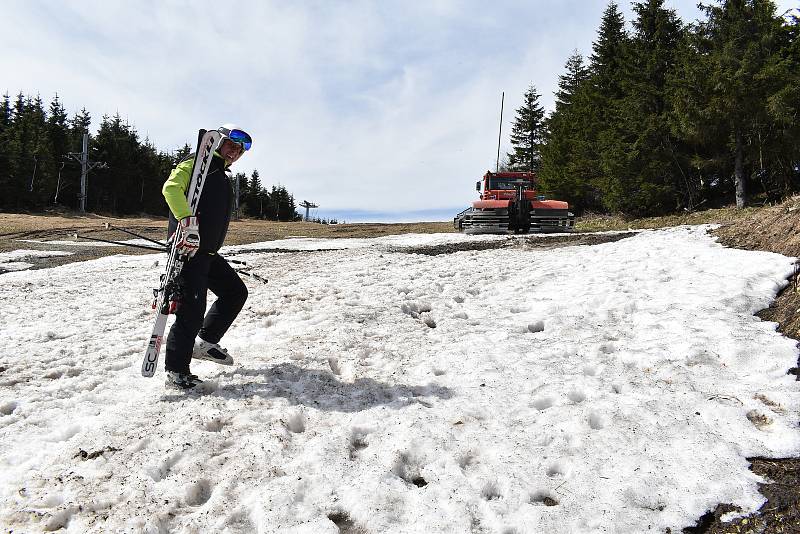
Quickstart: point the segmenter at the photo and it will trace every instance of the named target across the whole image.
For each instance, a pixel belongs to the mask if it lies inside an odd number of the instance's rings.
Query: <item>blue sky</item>
[[[257,167],[264,185],[282,184],[299,199],[318,203],[317,216],[344,219],[406,220],[460,211],[475,197],[474,182],[494,165],[501,91],[506,93],[503,150],[507,151],[511,120],[529,83],[536,84],[546,108],[551,108],[558,77],[573,50],[589,55],[606,1],[585,0],[494,2],[436,0],[425,2],[366,1],[213,3],[209,2],[33,1],[4,2],[5,31],[0,37],[1,92],[39,94],[48,102],[57,91],[71,114],[84,105],[93,115],[95,129],[102,115],[119,112],[162,149],[174,149],[196,138],[196,129],[234,121],[252,134],[255,146],[234,168],[248,173]],[[695,0],[667,1],[686,22],[699,17]],[[797,7],[797,2],[780,1],[779,10]],[[620,1],[621,8],[630,20],[630,4]]]

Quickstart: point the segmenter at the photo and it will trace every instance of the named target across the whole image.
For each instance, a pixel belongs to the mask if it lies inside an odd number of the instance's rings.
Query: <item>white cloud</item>
[[[546,107],[551,107],[558,76],[574,48],[587,55],[607,2],[580,0],[485,3],[442,0],[428,3],[378,2],[259,2],[225,5],[195,2],[10,2],[5,5],[7,31],[0,38],[0,71],[6,73],[1,90],[41,95],[48,101],[56,91],[72,113],[84,105],[93,115],[95,128],[103,114],[119,112],[164,150],[194,141],[196,129],[232,121],[251,131],[255,147],[238,166],[243,170],[259,169],[264,184],[282,183],[299,198],[318,202],[323,217],[326,209],[407,210],[465,206],[474,195],[473,182],[494,164],[500,93],[506,91],[504,138],[527,85],[535,83]],[[699,16],[693,0],[671,2],[686,21]],[[793,7],[783,0],[780,8]]]

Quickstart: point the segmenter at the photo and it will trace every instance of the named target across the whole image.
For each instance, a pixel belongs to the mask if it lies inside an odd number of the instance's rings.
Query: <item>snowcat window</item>
[[[517,180],[511,179],[505,179],[495,178],[490,180],[490,190],[515,190],[514,182]]]

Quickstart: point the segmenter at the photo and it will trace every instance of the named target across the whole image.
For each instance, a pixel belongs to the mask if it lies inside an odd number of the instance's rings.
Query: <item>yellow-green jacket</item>
[[[233,193],[230,181],[225,172],[226,168],[225,161],[216,151],[212,158],[199,202],[196,214],[199,222],[200,240],[200,252],[216,252],[223,245],[229,224],[233,206]],[[170,210],[170,217],[168,233],[172,235],[177,227],[177,221],[192,214],[185,196],[190,183],[195,154],[192,154],[176,166],[162,187],[162,192]]]

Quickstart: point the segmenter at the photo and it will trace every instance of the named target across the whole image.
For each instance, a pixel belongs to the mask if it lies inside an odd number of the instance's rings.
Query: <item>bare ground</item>
[[[721,522],[720,517],[725,513],[737,510],[732,505],[723,503],[700,518],[695,526],[683,530],[688,534],[715,534],[800,533],[800,458],[771,459],[759,458],[750,458],[751,470],[764,478],[766,482],[760,485],[760,491],[767,501],[757,512],[730,522]],[[769,251],[800,258],[800,197],[794,197],[780,205],[754,210],[737,220],[724,223],[714,233],[724,245],[743,249]],[[771,306],[757,314],[761,319],[778,323],[778,330],[788,337],[798,339],[800,332],[800,297],[796,271],[789,285],[776,299]],[[786,372],[798,375],[798,365]]]
[[[584,231],[654,228],[686,224],[717,223],[721,225],[714,233],[723,245],[750,250],[763,250],[800,258],[800,195],[777,206],[736,210],[730,208],[676,216],[628,221],[618,217],[588,216],[579,221],[577,230]],[[800,533],[800,458],[777,459],[751,458],[751,469],[766,480],[759,487],[767,502],[753,514],[728,522],[721,521],[720,517],[736,509],[730,504],[722,503],[698,519],[696,524],[682,529],[685,534],[713,534]],[[53,250],[54,246],[23,241],[74,240],[74,234],[105,239],[125,240],[131,237],[104,228],[104,224],[123,227],[157,240],[164,240],[166,233],[166,219],[143,217],[122,219],[97,215],[60,213],[37,215],[0,213],[0,253],[23,248]],[[375,237],[408,233],[453,232],[451,223],[363,224],[322,225],[313,223],[291,223],[245,220],[232,222],[226,244],[244,244],[290,237]],[[633,234],[519,236],[497,241],[404,248],[403,252],[433,255],[490,248],[549,248],[574,245],[591,245],[622,239]],[[769,308],[757,313],[762,319],[778,323],[778,331],[796,340],[800,335],[800,293],[796,272],[792,281]],[[73,255],[24,261],[38,262],[34,267],[46,267],[121,253],[120,248],[90,246],[62,245],[57,248],[70,251]],[[786,371],[799,376],[800,360],[797,366]],[[149,253],[127,248],[124,253]]]

